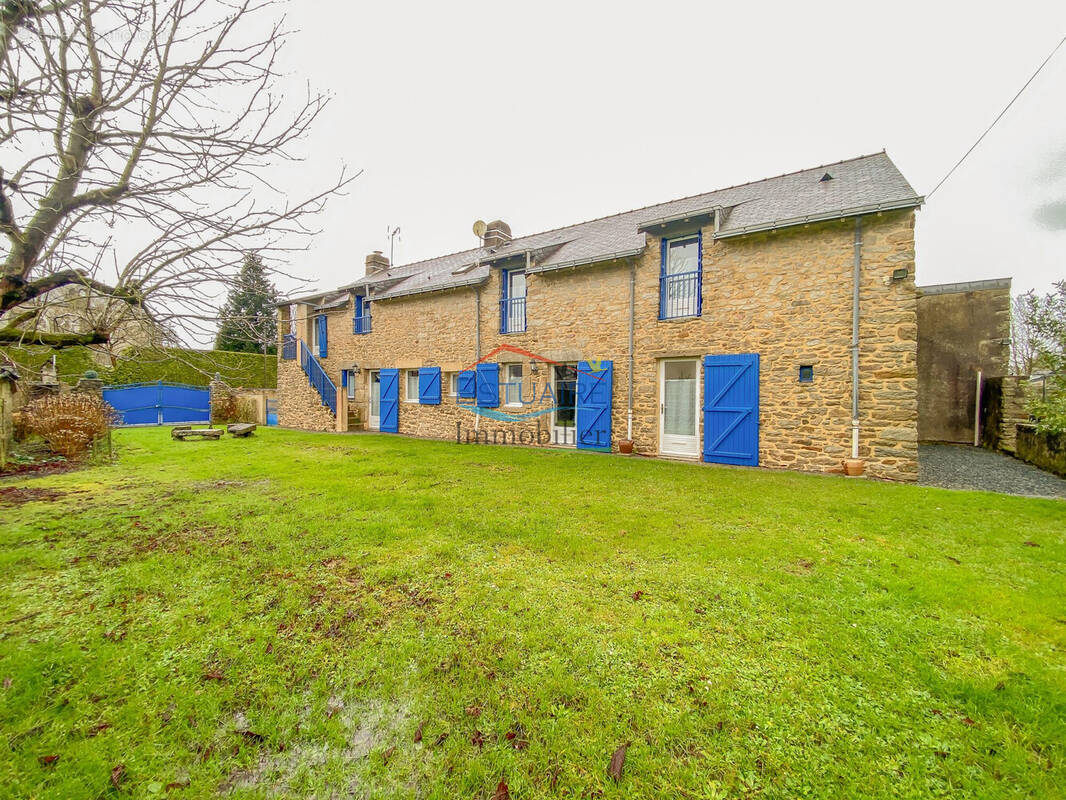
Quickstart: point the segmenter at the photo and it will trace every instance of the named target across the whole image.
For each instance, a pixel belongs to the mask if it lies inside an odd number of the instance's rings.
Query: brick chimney
[[[509,243],[512,239],[511,229],[508,224],[500,220],[495,220],[488,223],[483,241],[484,247],[493,248]]]
[[[390,265],[389,258],[383,255],[382,251],[375,251],[367,255],[365,261],[365,278],[374,278],[383,277],[387,271]]]

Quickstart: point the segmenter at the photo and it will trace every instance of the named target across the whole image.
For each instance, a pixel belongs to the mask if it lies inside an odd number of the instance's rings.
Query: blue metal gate
[[[210,422],[210,391],[206,388],[158,381],[154,382],[109,386],[103,389],[103,399],[120,413],[123,425],[160,425],[176,423]]]

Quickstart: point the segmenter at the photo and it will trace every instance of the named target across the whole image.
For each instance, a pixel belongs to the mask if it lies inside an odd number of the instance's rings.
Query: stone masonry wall
[[[358,363],[355,403],[366,420],[369,370],[386,367],[440,366],[447,377],[440,407],[404,402],[404,377],[401,371],[400,433],[454,439],[458,421],[466,432],[475,421],[448,393],[447,374],[466,367],[502,344],[514,346],[554,360],[611,359],[614,365],[612,416],[614,442],[627,433],[628,323],[631,272],[636,280],[633,437],[636,451],[656,455],[659,449],[659,360],[722,353],[760,353],[760,466],[834,472],[850,452],[851,428],[851,282],[855,221],[850,219],[716,241],[710,229],[704,229],[702,317],[682,320],[658,321],[660,240],[650,234],[645,252],[634,259],[528,275],[527,332],[500,334],[501,273],[495,269],[488,284],[374,302],[372,334],[352,334],[352,306],[329,313],[329,357],[322,362],[340,390],[340,369]],[[904,480],[917,479],[917,339],[913,212],[901,211],[863,217],[860,348],[861,454],[873,476]],[[282,424],[318,430],[335,428],[296,361],[279,362],[279,409]],[[531,373],[529,359],[503,352],[492,361],[524,363],[525,396],[541,394],[548,370]],[[544,417],[510,426],[531,436],[549,424]],[[813,383],[798,382],[799,365],[814,366]],[[891,280],[892,271],[903,266],[909,272],[905,280]],[[507,425],[481,420],[480,427],[494,430]],[[307,336],[307,325],[300,319],[296,328]]]

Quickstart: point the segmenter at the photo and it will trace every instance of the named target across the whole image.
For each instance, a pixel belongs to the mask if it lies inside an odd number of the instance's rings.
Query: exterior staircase
[[[329,377],[319,362],[302,340],[297,340],[297,345],[300,364],[308,379],[310,386],[315,389],[321,398],[321,402],[324,407],[328,407],[332,415],[336,418],[337,408],[337,387]]]

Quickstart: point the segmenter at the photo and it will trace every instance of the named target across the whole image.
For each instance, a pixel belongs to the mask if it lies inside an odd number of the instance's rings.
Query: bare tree
[[[0,341],[25,340],[58,346],[107,342],[107,327],[82,333],[36,331],[34,300],[62,286],[78,285],[90,294],[144,308],[164,329],[204,336],[217,318],[216,301],[236,277],[245,251],[255,249],[274,269],[287,251],[305,248],[309,219],[351,179],[343,175],[320,191],[289,203],[267,179],[266,170],[298,157],[292,147],[320,114],[327,99],[307,89],[294,104],[281,98],[278,54],[286,34],[274,0],[0,0],[0,231],[9,246],[0,263]]]

